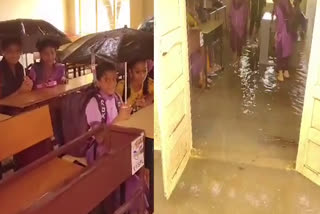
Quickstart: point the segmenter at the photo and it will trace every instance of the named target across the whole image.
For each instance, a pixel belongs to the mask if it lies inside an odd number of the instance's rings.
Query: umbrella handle
[[[128,75],[127,66],[127,62],[125,62],[125,85],[124,83],[125,87],[124,90],[125,88],[125,104],[127,104],[127,97],[128,93],[127,95],[128,89],[128,84],[127,86],[128,80]]]

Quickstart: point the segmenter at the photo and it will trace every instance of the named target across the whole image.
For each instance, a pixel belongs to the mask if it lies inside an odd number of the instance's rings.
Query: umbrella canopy
[[[94,54],[97,61],[105,61],[114,63],[127,62],[133,61],[139,59],[153,59],[153,34],[129,28],[123,28],[109,31],[92,34],[82,37],[69,45],[61,51],[59,57],[62,62],[73,63],[79,63],[90,64],[91,60],[91,55]]]
[[[154,17],[152,17],[146,20],[140,25],[138,29],[142,31],[153,33],[154,33]]]
[[[59,30],[51,24],[43,20],[21,19],[15,19],[17,20],[0,21],[0,40],[9,37],[20,37],[23,43],[23,53],[30,53],[37,52],[36,43],[40,40],[45,38],[49,38],[53,39],[57,41],[62,45],[71,42],[69,38],[61,31]]]

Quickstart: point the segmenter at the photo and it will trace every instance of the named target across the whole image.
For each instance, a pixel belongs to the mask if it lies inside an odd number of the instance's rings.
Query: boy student
[[[120,121],[129,119],[132,110],[130,106],[123,104],[121,97],[116,93],[117,79],[117,73],[114,65],[108,63],[104,63],[97,66],[96,71],[97,85],[98,89],[96,94],[90,99],[86,107],[85,113],[86,115],[88,125],[93,128],[102,123],[109,125]],[[97,145],[96,155],[94,152],[95,148],[89,148],[87,155],[87,159],[89,164],[93,162],[95,158],[93,157],[102,155],[105,153],[103,145]]]
[[[2,41],[1,48],[3,58],[0,62],[0,99],[8,96],[23,92],[32,91],[33,84],[30,78],[24,76],[24,72],[23,67],[19,62],[20,57],[22,53],[22,43],[20,39],[16,38],[7,38]]]
[[[114,65],[108,63],[104,63],[97,66],[96,71],[97,85],[98,89],[96,93],[89,101],[86,107],[85,111],[88,125],[92,128],[96,127],[102,123],[109,125],[115,123],[115,122],[129,119],[132,110],[131,107],[123,103],[120,96],[116,93],[117,79],[117,73]],[[87,161],[89,165],[93,163],[96,159],[106,153],[106,149],[99,139],[95,139],[96,142],[91,143],[87,152]],[[133,195],[135,189],[142,185],[140,181],[135,177],[137,176],[133,176],[128,179],[126,183],[127,187],[126,194],[126,200]],[[111,209],[104,205],[104,210]],[[137,208],[135,207],[130,211],[135,212]],[[113,203],[115,204],[118,202],[114,201]],[[108,204],[107,200],[105,203]]]

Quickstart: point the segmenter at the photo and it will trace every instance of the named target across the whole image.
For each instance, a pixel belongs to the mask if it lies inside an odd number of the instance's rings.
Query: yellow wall
[[[154,15],[154,0],[131,0],[130,3],[130,10],[131,16],[130,14],[131,24],[130,28],[136,28],[146,19]]]
[[[65,30],[64,16],[65,12],[65,1],[69,0],[0,0],[0,21],[11,19],[24,18],[38,19],[42,19],[47,21],[54,25],[59,29],[63,31]]]

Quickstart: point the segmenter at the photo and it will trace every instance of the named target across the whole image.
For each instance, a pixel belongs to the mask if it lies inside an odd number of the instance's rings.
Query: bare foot
[[[283,82],[284,80],[284,78],[283,71],[279,71],[277,79],[279,80],[277,81]]]
[[[285,70],[284,73],[284,77],[286,78],[290,78],[290,75],[288,70]]]

